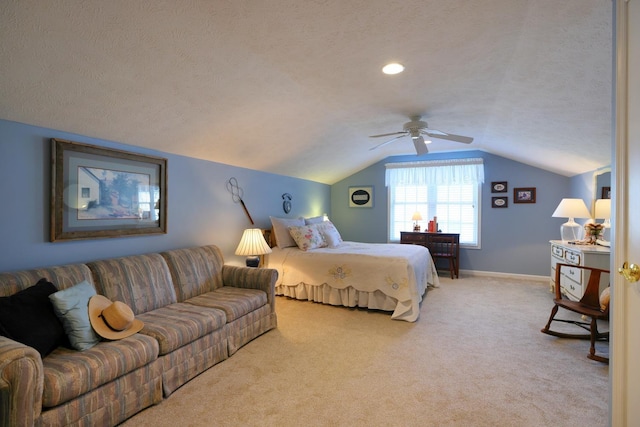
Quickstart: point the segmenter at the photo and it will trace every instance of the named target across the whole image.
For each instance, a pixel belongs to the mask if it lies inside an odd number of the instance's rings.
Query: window
[[[445,232],[459,233],[461,245],[472,247],[480,247],[480,236],[479,232],[481,189],[484,178],[483,160],[474,158],[438,161],[386,164],[386,178],[389,195],[389,241],[400,241],[400,231],[409,231],[413,229],[412,214],[417,211],[423,218],[422,225],[424,230],[428,221],[436,215],[439,229]]]

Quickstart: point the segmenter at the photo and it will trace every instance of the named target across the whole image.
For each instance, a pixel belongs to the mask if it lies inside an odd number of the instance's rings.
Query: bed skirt
[[[398,301],[394,298],[384,294],[383,292],[376,290],[372,292],[360,291],[352,287],[347,287],[343,289],[332,288],[328,284],[316,285],[309,285],[304,283],[300,283],[295,286],[276,285],[275,290],[276,295],[284,296],[299,300],[304,300],[337,306],[365,308],[393,312],[397,310],[398,306]],[[397,316],[398,320],[405,320]]]

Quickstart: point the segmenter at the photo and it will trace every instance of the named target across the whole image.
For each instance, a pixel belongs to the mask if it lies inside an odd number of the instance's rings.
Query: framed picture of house
[[[528,188],[514,188],[514,194],[513,199],[514,197],[513,203],[536,203],[536,187],[530,187]]]
[[[50,237],[51,241],[103,238],[166,233],[167,221],[167,159],[52,138],[51,143],[52,160],[51,179],[51,210]]]
[[[353,187],[349,187],[348,191],[349,199],[349,207],[360,208],[373,208],[373,186],[355,186]]]

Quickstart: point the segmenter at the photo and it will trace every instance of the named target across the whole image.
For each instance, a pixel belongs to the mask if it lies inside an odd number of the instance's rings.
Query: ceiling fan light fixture
[[[403,72],[405,67],[402,64],[398,63],[389,63],[382,68],[383,73],[387,74],[388,75],[394,75]]]

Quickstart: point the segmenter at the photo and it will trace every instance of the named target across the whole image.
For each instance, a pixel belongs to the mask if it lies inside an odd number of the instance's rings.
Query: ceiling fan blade
[[[473,141],[473,137],[461,136],[462,135],[449,134],[439,131],[433,129],[429,129],[422,132],[431,137],[436,138],[453,141],[463,143],[469,144]]]
[[[401,135],[403,136],[408,134],[408,132],[406,131],[397,131],[399,132],[395,132],[383,134],[373,135],[369,137],[383,137],[397,135]]]
[[[396,137],[386,141],[373,147],[369,149],[371,151],[386,145],[397,140],[406,136],[408,135],[404,133],[402,135],[396,136]]]
[[[428,149],[424,139],[422,136],[420,136],[414,139],[412,138],[417,154],[418,155],[428,154]]]

